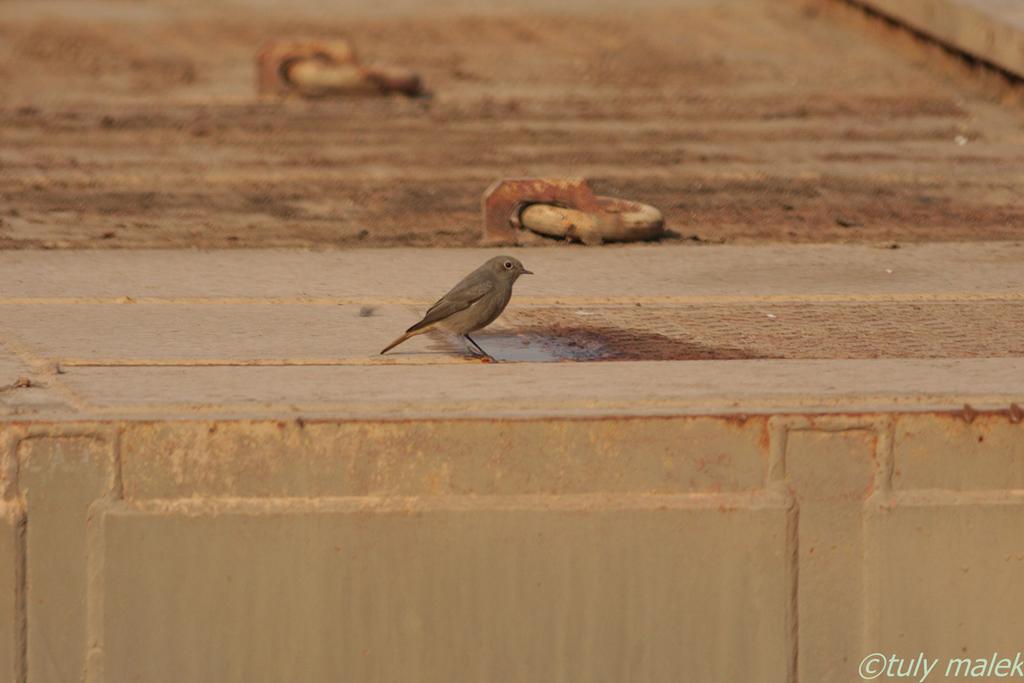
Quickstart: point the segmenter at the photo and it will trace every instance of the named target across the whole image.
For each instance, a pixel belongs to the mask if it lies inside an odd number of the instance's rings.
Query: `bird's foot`
[[[470,354],[479,358],[481,362],[490,363],[497,363],[498,361],[484,350],[468,335],[463,335],[464,340],[467,342],[466,347]]]
[[[484,363],[495,363],[499,362],[498,360],[489,354],[481,350],[477,350],[472,348],[467,348],[468,358],[476,359]]]

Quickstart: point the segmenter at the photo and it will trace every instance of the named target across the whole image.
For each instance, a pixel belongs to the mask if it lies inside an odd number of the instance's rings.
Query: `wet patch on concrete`
[[[603,326],[571,325],[553,325],[520,328],[513,332],[483,332],[473,336],[477,342],[498,361],[521,362],[597,361],[733,360],[771,357],[731,347],[712,347],[688,340],[647,331]]]

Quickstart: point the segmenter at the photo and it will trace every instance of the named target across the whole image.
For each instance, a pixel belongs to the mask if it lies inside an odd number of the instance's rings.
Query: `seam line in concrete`
[[[893,491],[888,502],[890,507],[901,507],[914,506],[918,507],[964,505],[1024,505],[1024,489],[992,489],[967,491],[950,489],[918,489],[920,490]]]
[[[232,359],[64,359],[59,362],[62,368],[79,367],[293,367],[348,366],[420,365],[483,364],[480,358],[453,356],[447,357],[413,357],[397,359],[384,357],[378,358],[373,357],[341,359],[248,359],[244,360]],[[501,361],[501,364],[524,363],[535,361]]]
[[[1024,292],[919,293],[831,294],[725,295],[697,295],[620,297],[517,297],[514,302],[519,305],[553,305],[576,306],[586,305],[681,304],[813,303],[910,302],[1017,301],[1024,301]],[[154,305],[293,305],[326,306],[374,304],[379,305],[430,305],[435,299],[395,297],[389,298],[367,296],[363,297],[321,297],[313,298],[291,297],[227,297],[223,298],[203,297],[130,297],[0,298],[0,305],[126,305],[139,304]]]
[[[354,512],[365,511],[406,513],[412,511],[477,511],[482,510],[589,511],[615,509],[738,509],[789,508],[791,499],[774,491],[762,489],[726,493],[706,491],[684,493],[609,493],[480,495],[468,494],[428,496],[395,496],[385,495],[305,497],[299,496],[257,497],[162,498],[113,502],[104,512],[127,514],[177,513],[198,514],[229,514],[306,513],[313,509],[319,512]]]
[[[537,419],[516,412],[520,405],[511,406],[507,403],[472,401],[451,401],[442,408],[409,402],[381,401],[361,403],[288,403],[255,401],[250,403],[225,403],[214,405],[198,403],[163,402],[157,406],[112,404],[90,406],[90,415],[152,415],[155,411],[161,414],[202,415],[246,414],[271,410],[297,416],[312,413],[342,413],[365,420],[364,415],[378,416],[384,407],[397,416],[396,420],[411,419],[402,413],[413,412],[415,419],[449,418],[468,415],[506,419]],[[745,400],[740,408],[735,395],[718,395],[692,399],[600,401],[529,401],[529,408],[537,414],[558,411],[602,411],[613,412],[630,411],[630,417],[649,416],[644,411],[667,410],[694,410],[693,416],[718,416],[724,412],[751,415],[770,412],[803,411],[820,407],[825,415],[834,412],[835,405],[823,405],[820,396],[806,397],[779,395]],[[977,410],[1005,410],[1013,403],[1020,403],[1023,399],[1018,395],[978,395],[949,393],[900,396],[881,394],[843,395],[843,412],[871,414],[896,410],[903,412],[911,411],[960,410],[967,401]]]

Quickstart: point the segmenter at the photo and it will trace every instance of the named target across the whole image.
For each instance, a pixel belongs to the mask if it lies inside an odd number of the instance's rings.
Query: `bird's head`
[[[514,281],[521,275],[526,274],[534,274],[526,269],[520,261],[513,257],[507,256],[497,256],[490,260],[490,266],[500,278],[506,279]]]

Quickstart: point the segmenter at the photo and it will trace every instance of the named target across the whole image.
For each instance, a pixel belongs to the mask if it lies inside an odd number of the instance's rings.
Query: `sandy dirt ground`
[[[1024,235],[1024,111],[1017,91],[841,7],[838,0],[644,1],[617,8],[615,3],[378,2],[298,2],[289,7],[268,2],[47,2],[10,0],[0,3],[0,247],[469,246],[481,238],[480,195],[497,177],[586,175],[600,192],[653,204],[664,211],[672,245],[699,242],[860,242],[884,245],[908,241],[1017,239]],[[431,96],[285,102],[260,101],[254,89],[254,55],[266,40],[297,36],[351,38],[365,61],[408,66],[422,74]]]

